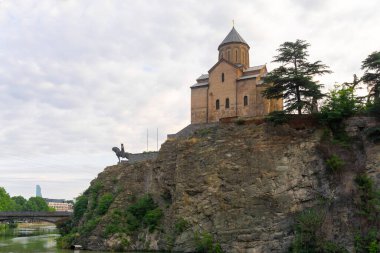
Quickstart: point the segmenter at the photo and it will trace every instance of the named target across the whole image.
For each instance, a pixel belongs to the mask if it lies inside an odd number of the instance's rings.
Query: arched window
[[[225,108],[228,109],[230,107],[229,104],[229,98],[226,98]]]
[[[220,106],[220,103],[218,98],[216,101],[216,110],[219,110]]]
[[[248,104],[248,97],[246,96],[244,96],[244,106],[247,106]]]
[[[228,50],[227,53],[227,58],[229,62],[230,60],[230,50]]]
[[[238,52],[239,51],[235,50],[235,61],[238,62]]]
[[[222,82],[224,82],[224,73],[222,73],[221,78]]]

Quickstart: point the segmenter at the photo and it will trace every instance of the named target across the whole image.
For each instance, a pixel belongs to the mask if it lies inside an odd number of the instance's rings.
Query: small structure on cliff
[[[267,70],[266,65],[253,66],[249,66],[250,59],[249,54],[250,47],[233,26],[230,32],[218,47],[218,61],[208,72],[208,74],[203,74],[196,79],[197,83],[191,86],[191,124],[217,122],[222,118],[235,117],[248,117],[263,116],[269,114],[270,112],[283,109],[283,99],[267,99],[262,96],[261,92],[268,87],[262,83],[262,78],[266,76]]]
[[[133,154],[131,153],[125,152],[123,143],[122,145],[121,143],[121,149],[117,148],[119,147],[114,147],[113,146],[112,151],[114,151],[119,161],[119,163],[124,162],[132,164],[138,162],[146,161],[149,160],[153,160],[157,158],[158,152],[146,152]],[[128,160],[123,160],[122,162],[121,158],[125,158]]]

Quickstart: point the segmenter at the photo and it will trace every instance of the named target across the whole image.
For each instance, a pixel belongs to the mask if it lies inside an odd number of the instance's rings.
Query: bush
[[[179,218],[175,224],[174,232],[178,235],[182,233],[189,227],[189,223],[185,219],[181,218],[180,219]]]
[[[212,235],[206,232],[204,232],[200,234],[198,233],[195,234],[196,252],[200,253],[204,253],[213,252],[213,240]]]
[[[74,216],[74,221],[77,222],[82,218],[87,209],[88,201],[88,200],[87,196],[83,195],[82,195],[77,198],[75,203],[74,206],[74,211],[73,218]]]
[[[143,218],[148,211],[153,210],[157,208],[157,206],[150,195],[146,195],[141,198],[134,204],[130,205],[127,210],[129,212],[135,216],[138,219],[142,221]]]
[[[84,235],[88,235],[95,229],[98,224],[100,220],[100,218],[99,217],[88,220],[83,226],[82,226],[79,232]]]
[[[333,173],[337,173],[337,172],[341,171],[345,164],[343,160],[338,156],[337,155],[332,155],[328,160],[327,158],[326,163],[329,168]]]
[[[143,224],[148,227],[150,232],[152,232],[157,226],[159,222],[163,215],[163,213],[161,209],[159,208],[155,208],[157,209],[147,211],[143,218]]]
[[[380,127],[371,127],[373,128],[366,129],[365,133],[367,137],[368,140],[376,144],[379,143],[380,143]]]
[[[97,214],[102,215],[103,215],[107,212],[110,205],[112,204],[113,200],[113,196],[111,194],[107,193],[100,198],[99,203],[97,209]]]
[[[268,113],[270,114],[266,117],[267,121],[274,123],[274,125],[280,125],[285,123],[288,122],[289,118],[289,116],[283,111],[274,111],[270,113]]]

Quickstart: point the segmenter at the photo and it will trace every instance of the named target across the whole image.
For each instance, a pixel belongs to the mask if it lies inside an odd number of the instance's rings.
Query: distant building
[[[249,45],[233,27],[230,32],[218,47],[218,62],[206,73],[197,78],[197,83],[191,86],[191,124],[214,122],[218,122],[221,118],[236,117],[260,117],[269,114],[270,112],[283,109],[283,99],[267,99],[262,96],[262,91],[266,89],[269,85],[262,82],[267,73],[266,65],[250,66]]]
[[[73,212],[73,202],[71,201],[67,201],[64,199],[53,199],[45,198],[43,199],[47,202],[48,206],[53,208],[57,211],[62,211]]]
[[[41,189],[40,185],[36,185],[36,197],[42,197]]]

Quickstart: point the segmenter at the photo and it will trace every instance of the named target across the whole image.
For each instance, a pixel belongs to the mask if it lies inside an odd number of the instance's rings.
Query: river
[[[56,239],[60,236],[57,232],[56,227],[48,224],[20,224],[19,228],[13,229],[8,230],[5,235],[0,235],[0,253],[80,253],[78,252],[85,253],[95,253],[95,251],[71,250],[67,250],[57,249],[56,244]],[[96,253],[105,253],[98,251]]]

